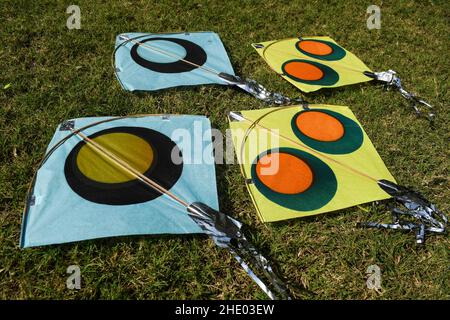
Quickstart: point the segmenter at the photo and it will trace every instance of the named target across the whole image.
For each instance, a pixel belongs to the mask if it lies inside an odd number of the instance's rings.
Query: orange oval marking
[[[328,55],[332,53],[333,51],[332,47],[324,43],[315,41],[307,40],[302,40],[304,41],[300,41],[299,46],[300,49],[311,54],[322,56]]]
[[[297,194],[305,191],[313,184],[313,172],[306,162],[293,155],[286,153],[272,153],[264,156],[259,159],[256,165],[256,173],[259,179],[262,183],[273,191],[284,194]]]
[[[296,120],[296,125],[299,130],[305,135],[313,139],[321,141],[328,142],[336,141],[343,137],[345,130],[341,122],[337,119],[323,112],[317,111],[309,111],[301,113]]]
[[[290,75],[302,80],[310,80],[308,81],[320,80],[324,76],[324,72],[318,67],[309,63],[300,61],[293,61],[288,63],[284,67],[285,71]]]

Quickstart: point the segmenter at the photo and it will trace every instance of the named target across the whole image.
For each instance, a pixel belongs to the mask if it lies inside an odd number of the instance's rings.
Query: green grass
[[[448,111],[449,40],[449,1],[372,1],[382,7],[382,30],[367,30],[366,25],[366,9],[371,1],[274,1],[216,2],[184,1],[174,3],[159,1],[75,1],[81,8],[82,30],[66,29],[66,9],[73,1],[3,1],[0,5],[1,28],[0,69],[0,89],[11,82],[11,87],[0,91],[0,298],[103,299],[258,299],[266,297],[242,270],[227,251],[218,249],[205,237],[128,237],[22,250],[18,248],[22,209],[28,185],[57,125],[66,118],[163,112],[208,115],[216,128],[227,129],[226,113],[231,110],[262,108],[262,103],[236,89],[212,86],[136,95],[123,91],[114,77],[110,62],[115,36],[122,32],[167,32],[212,30],[220,34],[238,74],[252,77],[273,90],[296,96],[300,92],[272,72],[251,47],[250,43],[302,35],[329,35],[356,54],[374,70],[394,69],[401,75],[406,88],[421,94],[435,106],[438,116],[435,130],[431,130],[426,121],[417,120],[400,95],[392,92],[385,93],[373,83],[323,91],[306,96],[309,101],[350,106],[361,122],[391,172],[401,184],[414,186],[449,213],[449,137],[450,119]],[[217,170],[221,209],[249,225],[249,237],[276,266],[280,274],[290,286],[304,286],[308,291],[294,297],[317,299],[449,299],[449,236],[429,237],[425,247],[416,246],[413,235],[390,231],[362,230],[355,227],[356,222],[366,220],[390,220],[390,215],[382,206],[364,205],[371,213],[355,208],[311,218],[264,225],[257,218],[237,165],[218,165]],[[366,288],[365,270],[373,263],[379,265],[382,273],[382,289],[379,293]],[[81,266],[83,289],[76,291],[66,289],[66,268],[73,263]]]

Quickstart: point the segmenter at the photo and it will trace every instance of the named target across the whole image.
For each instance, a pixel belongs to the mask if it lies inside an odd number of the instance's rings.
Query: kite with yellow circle
[[[253,202],[262,221],[269,222],[318,214],[337,210],[369,202],[391,198],[377,183],[381,180],[395,181],[383,162],[361,125],[347,106],[318,105],[296,106],[243,111],[230,113],[230,122],[235,150]]]
[[[148,187],[140,180],[149,179],[172,193],[181,195],[189,203],[199,201],[214,209],[218,208],[215,172],[211,136],[195,138],[194,128],[211,129],[209,120],[203,116],[179,115],[162,116],[150,115],[146,116],[82,118],[66,121],[58,127],[48,148],[47,153],[35,176],[24,213],[21,238],[21,247],[29,247],[70,242],[98,238],[129,235],[203,233],[202,229],[188,216],[184,207],[175,204],[168,196]],[[191,146],[203,151],[201,161],[192,161],[191,150],[185,146]],[[120,162],[100,152],[87,141],[113,154]],[[82,127],[83,140],[74,130]],[[121,163],[125,164],[134,171],[123,170]]]
[[[269,298],[290,299],[289,292],[285,284],[273,271],[268,261],[246,238],[241,229],[243,223],[218,210],[211,128],[209,120],[203,116],[175,115],[138,115],[127,117],[83,118],[66,121],[59,126],[45,156],[32,180],[23,216],[20,247],[30,247],[64,243],[106,237],[130,235],[203,233],[209,236],[219,248],[228,249],[248,274]]]

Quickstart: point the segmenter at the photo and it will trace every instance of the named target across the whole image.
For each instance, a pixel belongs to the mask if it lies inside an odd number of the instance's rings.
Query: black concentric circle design
[[[142,40],[141,39],[139,44],[135,44],[131,49],[130,53],[133,60],[138,64],[143,67],[156,72],[165,73],[178,73],[189,72],[197,68],[195,65],[203,65],[207,59],[207,55],[204,49],[198,45],[188,40],[176,38],[156,37]],[[181,46],[186,50],[186,56],[182,59],[193,63],[194,65],[187,63],[184,61],[180,60],[168,63],[161,63],[150,61],[139,55],[138,50],[140,43],[144,43],[152,41],[159,41],[157,40],[171,42]]]
[[[125,205],[141,203],[158,198],[161,194],[136,179],[131,180],[119,183],[107,183],[95,181],[84,175],[78,167],[77,162],[77,157],[82,147],[86,145],[86,141],[81,141],[73,148],[67,157],[64,168],[65,177],[71,189],[81,197],[89,201],[101,204],[114,205]],[[100,136],[112,133],[127,133],[138,137],[146,141],[151,147],[153,151],[153,161],[147,171],[142,174],[156,182],[166,189],[170,189],[178,180],[182,173],[183,167],[183,163],[175,164],[172,160],[172,153],[178,153],[182,159],[181,151],[172,140],[160,132],[146,128],[138,127],[116,127],[97,132],[89,136],[90,140]]]

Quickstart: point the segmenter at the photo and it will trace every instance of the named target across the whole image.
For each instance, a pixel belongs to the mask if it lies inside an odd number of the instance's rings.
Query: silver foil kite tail
[[[259,253],[247,240],[241,230],[242,223],[225,214],[211,208],[203,203],[196,202],[187,207],[188,214],[213,241],[219,247],[228,249],[249,275],[267,295],[270,299],[275,299],[279,298],[289,300],[291,299],[285,285],[274,272],[266,258]],[[262,280],[251,269],[250,264],[268,279],[278,295],[277,297]]]
[[[258,99],[263,101],[269,104],[282,105],[300,104],[304,104],[305,102],[303,99],[299,98],[292,99],[279,93],[275,93],[268,91],[265,87],[258,83],[254,80],[250,79],[245,79],[245,80],[240,77],[232,75],[225,73],[220,73],[219,77],[228,83],[236,86],[240,88]]]
[[[432,105],[421,99],[414,94],[405,90],[401,83],[401,79],[398,77],[396,72],[392,70],[387,71],[379,72],[364,72],[364,74],[374,79],[383,83],[386,89],[393,88],[399,91],[403,97],[409,101],[412,107],[418,116],[420,116],[424,113],[421,107],[430,109],[426,111],[428,120],[433,123],[435,116]]]
[[[405,208],[392,208],[392,213],[393,221],[391,224],[368,222],[359,225],[363,227],[374,228],[379,228],[414,231],[416,232],[416,241],[419,245],[424,243],[426,233],[433,233],[444,234],[448,223],[448,219],[446,215],[437,209],[435,205],[430,202],[419,193],[406,187],[400,186],[392,182],[385,180],[379,180],[378,183],[380,187],[394,198],[396,202],[400,203]],[[407,218],[410,220],[403,220]]]

